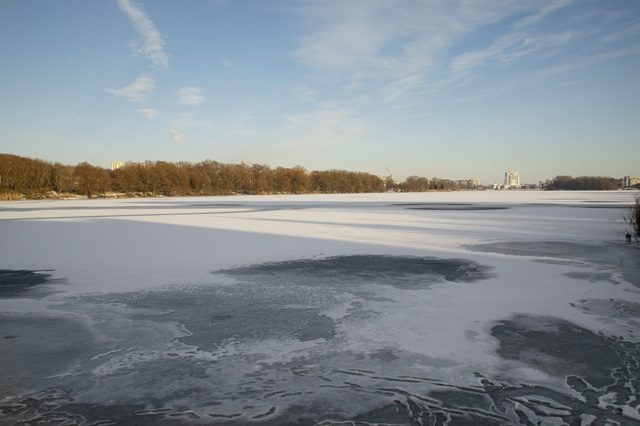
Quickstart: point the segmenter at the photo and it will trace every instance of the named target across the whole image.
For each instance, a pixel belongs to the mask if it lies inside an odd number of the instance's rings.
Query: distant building
[[[115,162],[111,162],[110,167],[111,171],[113,171],[117,170],[126,166],[126,163],[121,161],[113,161]]]
[[[470,178],[472,179],[467,179],[455,181],[460,189],[477,189],[481,187],[480,179],[476,178]]]
[[[505,173],[504,183],[504,187],[507,188],[520,188],[520,180],[519,173],[515,171],[510,170]]]
[[[111,162],[110,167],[111,171],[113,171],[127,167],[147,167],[153,164],[154,163],[148,160],[144,162],[137,162],[129,161],[125,162],[121,161],[117,161]]]
[[[126,166],[129,167],[147,167],[153,164],[152,163],[152,162],[148,160],[144,161],[146,162],[132,162],[130,161],[126,163]]]
[[[622,179],[622,187],[625,188],[629,188],[634,187],[639,184],[640,184],[640,178],[636,178],[629,176],[624,176]]]

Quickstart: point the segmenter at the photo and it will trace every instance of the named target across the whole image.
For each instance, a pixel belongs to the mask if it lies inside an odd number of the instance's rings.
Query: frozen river
[[[110,424],[403,425],[563,425],[640,425],[640,248],[625,243],[624,207],[632,202],[631,192],[494,192],[477,192],[304,196],[176,198],[2,202],[0,213],[0,424],[106,425]]]

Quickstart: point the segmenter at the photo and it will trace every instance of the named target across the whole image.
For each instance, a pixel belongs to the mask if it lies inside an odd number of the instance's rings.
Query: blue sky
[[[197,161],[244,162],[290,167],[300,165],[310,170],[343,169],[386,175],[388,169],[397,180],[412,175],[458,179],[477,177],[484,183],[500,182],[506,170],[519,170],[523,182],[535,182],[561,174],[579,175],[640,176],[640,3],[636,0],[225,0],[1,0],[0,5],[0,98],[1,152],[71,164],[84,161],[107,167],[111,161]]]

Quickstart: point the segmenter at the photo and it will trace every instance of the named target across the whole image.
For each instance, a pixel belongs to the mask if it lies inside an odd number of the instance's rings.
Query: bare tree
[[[109,190],[110,186],[110,176],[105,170],[85,162],[79,164],[75,166],[74,174],[79,192],[86,195],[90,198],[97,193]]]
[[[50,174],[51,185],[54,191],[56,191],[59,193],[70,192],[73,186],[73,174],[74,170],[73,166],[69,166],[58,163],[53,163]]]
[[[629,233],[636,243],[636,244],[640,244],[640,193],[636,193],[634,196],[634,204],[631,205],[624,216],[624,220],[630,225],[631,229]]]

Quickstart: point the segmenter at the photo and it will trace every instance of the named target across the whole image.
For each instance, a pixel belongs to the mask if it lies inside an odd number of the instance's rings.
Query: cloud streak
[[[186,138],[183,134],[176,130],[172,129],[170,131],[170,137],[174,142],[179,143],[183,142],[187,139]]]
[[[311,102],[315,100],[318,94],[311,88],[305,85],[298,85],[292,89],[292,93],[298,98],[308,102]]]
[[[536,23],[547,17],[549,15],[559,9],[566,7],[575,2],[575,0],[554,0],[554,1],[542,6],[540,9],[520,20],[515,24],[515,28],[520,28],[528,26]]]
[[[153,22],[136,3],[130,0],[118,0],[117,3],[120,8],[129,18],[133,24],[137,32],[139,33],[143,40],[139,53],[151,61],[152,64],[161,68],[168,68],[169,64],[169,58],[164,49],[164,41],[160,33]]]
[[[183,87],[177,90],[175,93],[178,98],[178,102],[183,105],[195,105],[200,104],[205,101],[205,97],[201,95],[202,89],[197,87],[190,87]]]
[[[137,111],[144,117],[150,120],[152,120],[157,116],[158,112],[155,110],[151,108],[142,108]]]
[[[172,128],[180,130],[187,129],[211,128],[214,124],[209,120],[198,120],[194,118],[192,114],[187,113],[179,114],[170,120],[170,124]]]
[[[565,32],[531,36],[521,34],[509,33],[499,39],[489,47],[484,49],[466,52],[454,58],[450,65],[450,69],[455,73],[462,73],[467,72],[491,62],[504,64],[532,54],[538,51],[545,50],[564,45],[577,37],[576,32],[566,31]]]
[[[425,69],[437,62],[439,55],[462,35],[472,32],[480,27],[496,22],[514,10],[512,2],[501,0],[486,2],[464,0],[441,2],[428,2],[413,0],[394,2],[379,0],[346,2],[329,2],[332,7],[327,7],[326,1],[307,1],[301,8],[301,13],[309,20],[312,31],[300,39],[300,47],[295,53],[297,58],[307,65],[320,70],[347,74],[357,79],[403,78]]]
[[[281,142],[295,146],[302,151],[323,146],[333,146],[351,140],[364,132],[365,126],[361,121],[352,115],[351,111],[344,109],[339,109],[331,105],[325,105],[319,109],[311,112],[287,115],[282,117],[284,124]]]
[[[379,86],[381,99],[388,102],[395,101],[432,85],[455,83],[476,67],[489,64],[503,66],[536,52],[547,53],[553,48],[569,43],[578,35],[574,31],[544,28],[539,23],[576,0],[534,2],[514,2],[507,0],[459,0],[443,1],[401,0],[356,0],[349,2],[325,0],[308,0],[300,3],[297,11],[307,22],[308,33],[299,38],[299,47],[293,54],[298,60],[315,71],[348,81],[344,87],[351,89],[363,88],[374,82]],[[486,28],[501,24],[505,29],[498,38],[491,38]]]
[[[132,102],[142,102],[146,97],[146,95],[154,89],[155,85],[152,77],[148,75],[140,75],[132,84],[120,89],[113,88],[105,89],[104,91],[111,94],[128,98]]]
[[[186,131],[202,129],[209,130],[213,129],[213,123],[209,120],[198,120],[194,118],[192,114],[186,113],[181,113],[169,120],[170,130],[170,138],[175,142],[180,143],[186,141],[188,137],[182,132]]]

